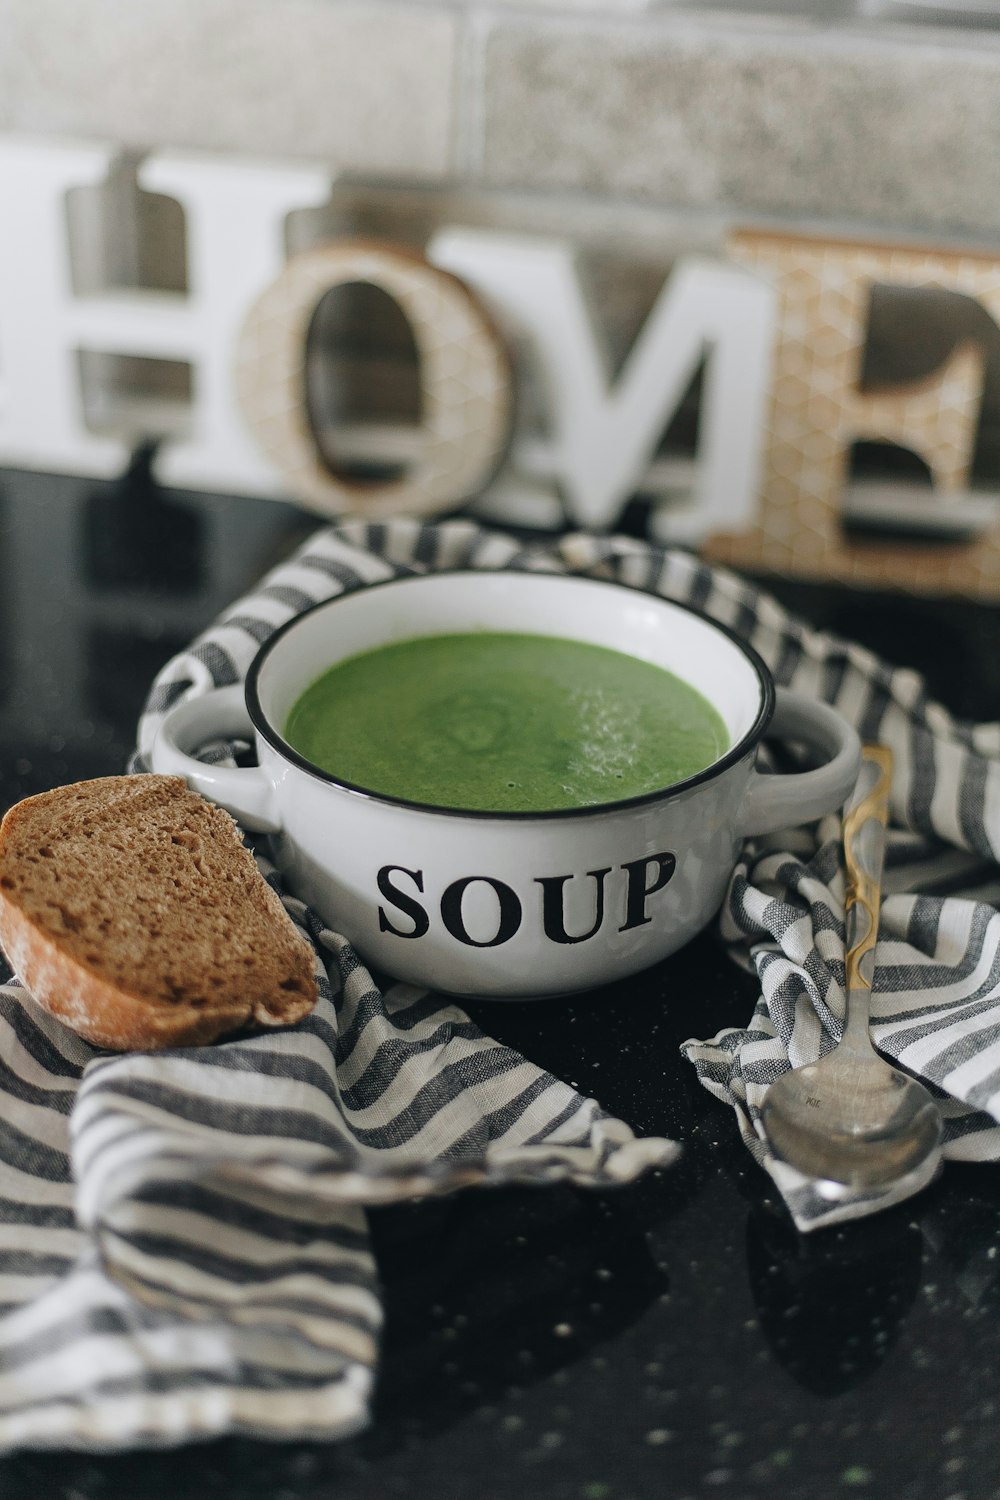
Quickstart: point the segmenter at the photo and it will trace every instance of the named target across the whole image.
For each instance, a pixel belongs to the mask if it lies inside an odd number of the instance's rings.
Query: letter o
[[[309,508],[329,517],[353,513],[377,520],[403,513],[425,515],[453,509],[478,491],[498,468],[506,449],[512,423],[512,385],[510,363],[504,344],[478,298],[458,277],[434,267],[421,256],[377,241],[341,240],[294,255],[249,310],[237,344],[236,389],[242,414],[261,450],[281,474],[293,495]],[[334,287],[353,282],[369,282],[393,297],[409,321],[418,354],[424,417],[418,456],[407,475],[388,483],[349,481],[333,473],[323,461],[307,412],[306,347],[310,324],[322,296]]]
[[[450,934],[465,945],[480,948],[498,946],[508,941],[517,931],[521,923],[522,909],[520,901],[514,890],[504,882],[485,876],[460,878],[447,887],[441,898],[441,914],[444,925]],[[496,894],[499,907],[499,920],[496,934],[488,940],[476,940],[467,931],[462,912],[462,901],[468,887],[479,882],[490,886]]]

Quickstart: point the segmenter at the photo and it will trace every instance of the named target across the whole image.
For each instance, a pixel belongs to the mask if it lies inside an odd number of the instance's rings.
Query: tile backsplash
[[[484,187],[678,208],[872,222],[882,228],[989,235],[1000,229],[1000,30],[954,26],[902,24],[871,15],[934,16],[933,8],[870,0],[757,0],[757,5],[669,4],[648,0],[453,0],[13,0],[0,0],[0,130],[109,139],[132,148],[181,146],[320,160],[339,173],[372,181]]]

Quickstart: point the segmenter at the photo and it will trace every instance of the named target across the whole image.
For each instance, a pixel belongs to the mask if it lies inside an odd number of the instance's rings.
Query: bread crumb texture
[[[59,788],[25,800],[11,808],[0,824],[0,944],[35,1000],[87,1038],[115,1051],[198,1044],[243,1029],[291,1024],[309,1012],[317,996],[314,953],[260,873],[232,818],[174,777],[145,775],[102,778]]]

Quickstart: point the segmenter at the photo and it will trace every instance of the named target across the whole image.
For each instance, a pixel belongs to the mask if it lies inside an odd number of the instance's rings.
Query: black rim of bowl
[[[399,576],[365,583],[308,607],[282,624],[262,645],[247,671],[245,687],[246,706],[254,729],[285,759],[318,780],[368,800],[430,814],[478,820],[526,822],[571,819],[624,810],[671,799],[716,778],[744,758],[761,739],[774,712],[775,690],[772,675],[760,655],[731,629],[694,606],[616,580],[577,574],[554,574],[507,568],[503,569],[438,569],[431,573]],[[310,616],[375,590],[416,587],[437,579],[499,577],[531,578],[555,586],[596,585],[642,596],[692,616],[730,640],[757,675],[761,696],[760,706],[752,727],[716,761],[688,778],[637,796],[577,807],[539,811],[512,811],[454,808],[377,792],[326,771],[296,751],[266,717],[259,698],[258,679],[268,658],[284,637]]]

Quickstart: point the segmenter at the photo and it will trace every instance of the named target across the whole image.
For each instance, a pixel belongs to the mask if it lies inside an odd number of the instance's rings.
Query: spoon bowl
[[[762,1124],[776,1154],[813,1177],[857,1191],[884,1189],[915,1173],[928,1182],[935,1173],[940,1156],[942,1118],[933,1096],[916,1080],[887,1064],[873,1052],[867,1061],[836,1049],[817,1062],[788,1072],[770,1087],[762,1108]]]

